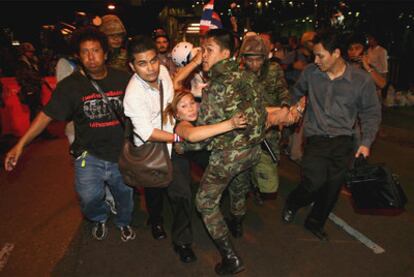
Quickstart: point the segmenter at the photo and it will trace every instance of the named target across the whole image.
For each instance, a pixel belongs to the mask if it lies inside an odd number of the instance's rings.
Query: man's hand
[[[365,159],[366,158],[370,155],[370,149],[368,147],[361,145],[358,149],[355,155],[355,158],[357,158],[361,155],[363,155]]]
[[[196,49],[196,54],[191,61],[192,62],[196,64],[198,66],[202,64],[202,53],[201,48],[196,48],[195,51]]]
[[[247,124],[247,120],[244,114],[242,113],[236,113],[231,119],[231,124],[233,129],[246,128]]]
[[[18,143],[17,145],[12,148],[6,155],[5,161],[4,163],[4,167],[6,171],[10,171],[13,170],[17,163],[19,158],[22,153],[23,149]]]
[[[288,119],[289,108],[271,107],[267,107],[266,109],[268,113],[266,125],[266,128],[270,128],[268,127],[273,126],[279,125],[279,127],[282,127],[283,123],[284,125]]]

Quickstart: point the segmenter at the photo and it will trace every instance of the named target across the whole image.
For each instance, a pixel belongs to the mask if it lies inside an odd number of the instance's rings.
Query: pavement
[[[194,248],[199,260],[190,264],[183,264],[172,250],[170,236],[166,240],[156,241],[152,238],[149,227],[145,225],[146,219],[145,204],[140,194],[135,194],[135,210],[132,224],[137,233],[136,239],[125,243],[121,241],[119,232],[111,222],[109,226],[109,237],[103,241],[96,241],[91,238],[90,223],[83,219],[73,185],[73,170],[66,140],[62,137],[54,140],[38,139],[27,148],[16,169],[10,173],[0,170],[0,276],[214,276],[214,266],[220,258],[197,213],[193,212]],[[414,220],[413,190],[414,176],[414,148],[410,138],[389,136],[389,128],[403,129],[393,123],[381,128],[382,132],[372,149],[371,162],[384,162],[398,175],[409,200],[405,211],[397,215],[370,215],[358,213],[354,210],[350,196],[345,190],[341,195],[333,213],[386,252],[375,254],[373,250],[357,240],[331,221],[326,224],[326,230],[330,237],[330,242],[321,242],[303,228],[303,223],[307,210],[301,209],[292,225],[281,222],[281,211],[287,195],[297,184],[300,174],[299,167],[284,156],[280,164],[281,185],[276,199],[265,201],[264,206],[259,206],[249,197],[244,237],[233,241],[246,266],[246,270],[237,276],[414,276]],[[171,212],[167,200],[164,213],[167,232],[171,226]],[[228,196],[223,197],[223,214],[228,212]],[[193,182],[193,191],[197,190],[197,183]],[[402,132],[413,133],[407,127]],[[4,154],[5,144],[0,143]],[[7,142],[11,145],[13,141],[9,138]]]

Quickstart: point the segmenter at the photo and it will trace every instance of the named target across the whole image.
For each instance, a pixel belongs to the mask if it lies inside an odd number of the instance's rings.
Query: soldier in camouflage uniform
[[[110,48],[108,55],[107,61],[107,65],[114,68],[128,72],[130,72],[130,69],[128,65],[127,52],[124,47],[126,34],[126,30],[121,20],[115,15],[106,15],[102,17],[102,23],[99,29],[107,35]]]
[[[215,137],[204,143],[211,152],[209,164],[204,173],[196,197],[196,207],[201,214],[206,227],[217,246],[222,257],[221,263],[217,264],[215,268],[217,274],[233,274],[243,270],[244,266],[241,260],[234,250],[229,237],[229,231],[219,207],[221,197],[224,190],[228,187],[231,201],[231,214],[243,217],[246,211],[246,194],[249,190],[249,186],[245,176],[249,169],[259,161],[261,151],[260,144],[264,136],[265,123],[267,114],[264,107],[262,94],[256,89],[256,76],[250,72],[240,71],[237,62],[230,59],[234,50],[234,42],[231,33],[221,29],[210,30],[203,45],[203,70],[207,71],[210,79],[209,85],[203,91],[202,98],[197,125],[213,124],[231,118],[236,112],[243,112],[248,122],[247,128],[232,131]],[[204,145],[186,143],[183,147],[187,150],[194,150]]]
[[[268,56],[269,50],[261,37],[257,35],[245,38],[240,50],[241,62],[242,66],[248,71],[252,72],[258,76],[258,87],[263,93],[265,107],[281,107],[288,112],[290,97],[283,71],[279,64],[274,61],[269,61]],[[277,161],[273,161],[267,150],[264,147],[261,155],[260,162],[253,168],[252,177],[252,181],[254,186],[259,188],[260,192],[267,193],[272,193],[277,191],[279,185],[279,181],[277,169]],[[278,161],[279,159],[279,149],[280,131],[278,126],[271,126],[266,133],[266,139]]]

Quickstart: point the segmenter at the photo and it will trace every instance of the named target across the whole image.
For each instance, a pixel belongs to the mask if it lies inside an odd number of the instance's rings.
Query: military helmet
[[[102,23],[98,29],[107,35],[111,35],[115,34],[126,33],[126,30],[121,20],[115,15],[106,15],[102,17]]]
[[[268,57],[269,50],[267,48],[262,38],[258,35],[252,35],[245,37],[245,38],[242,43],[240,50],[240,55],[245,56],[259,56]]]

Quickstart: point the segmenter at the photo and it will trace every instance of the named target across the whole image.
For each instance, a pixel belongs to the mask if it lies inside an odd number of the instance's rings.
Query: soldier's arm
[[[291,99],[286,80],[285,79],[284,73],[280,65],[274,62],[271,66],[269,74],[271,74],[270,79],[272,80],[271,87],[270,91],[267,93],[270,93],[272,98],[276,101],[274,102],[280,103],[279,106],[289,106]]]

